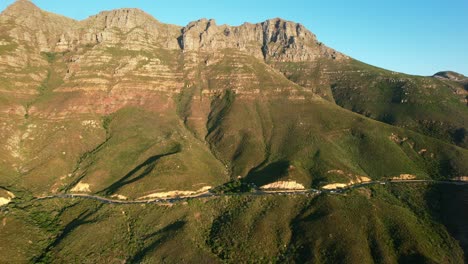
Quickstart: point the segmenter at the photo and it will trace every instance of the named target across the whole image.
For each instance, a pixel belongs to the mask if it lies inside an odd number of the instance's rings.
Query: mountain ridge
[[[285,61],[307,61],[323,56],[342,59],[348,57],[325,46],[317,41],[315,35],[305,28],[301,24],[277,18],[254,24],[247,22],[239,26],[217,25],[214,20],[201,19],[189,23],[185,27],[162,23],[142,10],[134,8],[123,8],[108,11],[104,11],[80,21],[69,19],[63,26],[62,32],[52,31],[53,36],[48,36],[48,40],[55,38],[56,42],[52,42],[48,47],[41,45],[42,51],[56,51],[60,52],[74,49],[77,43],[86,44],[97,43],[107,40],[113,41],[116,33],[108,31],[113,28],[117,28],[126,33],[135,28],[141,28],[145,34],[153,35],[156,43],[165,48],[188,50],[192,51],[201,49],[210,50],[215,50],[219,48],[237,48],[244,49],[250,52],[256,57],[267,59],[272,58]],[[51,14],[42,10],[28,0],[18,0],[3,12],[3,16],[20,19],[18,24],[24,24],[35,30],[47,23],[37,23],[44,14]],[[20,13],[26,10],[33,12],[34,16],[26,18]],[[160,44],[156,39],[160,35],[165,36],[169,35],[168,39]],[[259,42],[251,47],[251,41]],[[90,29],[83,32],[82,27]],[[66,18],[61,16],[55,16],[59,18]]]
[[[466,185],[459,182],[468,180],[468,125],[467,90],[454,79],[405,75],[362,63],[321,44],[314,34],[299,24],[276,18],[255,24],[245,23],[239,26],[217,25],[214,20],[201,19],[183,27],[161,23],[139,9],[122,9],[102,12],[83,21],[74,21],[42,11],[29,2],[21,0],[0,15],[0,241],[3,257],[14,263],[114,262],[131,263],[248,263],[256,260],[267,263],[341,263],[462,263],[468,252],[465,215],[467,202]],[[170,203],[148,203],[147,197],[166,197]],[[199,194],[199,198],[180,201],[175,197]]]
[[[1,107],[2,115],[22,120],[17,124],[12,123],[4,135],[8,152],[6,160],[15,160],[9,167],[28,177],[40,177],[41,170],[50,170],[59,161],[58,171],[67,172],[71,179],[51,175],[54,186],[51,190],[56,193],[60,184],[67,191],[84,179],[92,182],[90,190],[106,190],[106,184],[119,185],[127,180],[113,181],[120,176],[109,165],[115,162],[103,153],[126,151],[118,138],[125,141],[135,137],[148,148],[145,152],[137,145],[134,150],[143,167],[154,168],[160,156],[170,160],[193,160],[184,172],[170,171],[182,177],[187,177],[187,183],[170,184],[161,179],[131,188],[144,189],[159,185],[169,188],[187,187],[188,182],[198,183],[188,175],[204,174],[200,179],[219,184],[224,178],[216,179],[215,175],[245,178],[258,184],[270,184],[273,178],[297,180],[305,186],[314,186],[328,180],[327,171],[350,171],[349,175],[363,175],[372,179],[413,173],[422,177],[464,177],[463,155],[453,159],[453,152],[464,151],[468,141],[464,125],[467,115],[440,115],[438,108],[455,113],[465,113],[467,108],[458,103],[464,91],[450,81],[404,75],[362,64],[321,44],[313,33],[300,24],[276,18],[257,24],[246,23],[240,26],[217,25],[214,20],[200,19],[182,27],[164,24],[138,9],[121,9],[101,12],[82,21],[67,21],[73,25],[59,23],[62,18],[42,11],[30,2],[21,0],[0,15],[3,42],[13,47],[0,52],[1,79],[5,80],[0,94],[5,102]],[[396,135],[409,128],[417,133],[405,131],[421,144],[435,144],[445,154],[436,157],[437,147],[430,151],[421,147],[415,159],[407,148],[403,157],[385,157],[399,164],[393,168],[383,168],[360,161],[348,147],[329,145],[328,135],[337,126],[340,137],[349,138],[339,144],[350,144],[360,152],[367,136],[398,152],[393,143],[403,144],[406,140]],[[39,132],[26,141],[36,126],[44,122],[63,123],[75,128],[78,139],[71,150],[58,136],[55,147]],[[148,127],[166,142],[160,146],[152,142],[156,134],[131,131],[125,132],[129,122],[142,129]],[[377,137],[355,126],[352,120],[361,120],[362,126],[386,132],[395,129],[390,136],[381,135]],[[27,18],[28,24],[15,22],[26,9],[32,9],[38,14]],[[49,154],[35,158],[30,150],[39,146]],[[105,120],[121,120],[113,126],[118,136],[114,136]],[[53,148],[67,148],[63,157],[57,156]],[[93,158],[81,158],[84,149],[93,153]],[[422,165],[427,162],[439,168],[433,171]],[[451,103],[434,105],[436,97]],[[275,177],[267,173],[272,167],[279,171]],[[78,162],[77,169],[69,173],[73,162]],[[129,166],[137,161],[132,159],[121,163]],[[299,153],[317,152],[313,158]],[[324,162],[328,170],[319,166],[317,160]],[[332,112],[338,116],[342,124],[337,124]],[[152,120],[155,124],[145,124],[144,118]],[[196,163],[211,164],[200,169]],[[88,165],[96,171],[88,174]],[[365,146],[364,151],[378,151]],[[385,126],[370,119],[390,124]],[[374,155],[387,156],[384,151]],[[153,125],[164,124],[157,130]],[[42,133],[56,133],[45,129]],[[99,173],[99,166],[106,169]],[[197,147],[182,148],[186,145]]]

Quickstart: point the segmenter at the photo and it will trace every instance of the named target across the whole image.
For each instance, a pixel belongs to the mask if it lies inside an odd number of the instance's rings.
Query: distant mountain
[[[463,85],[466,91],[467,90],[468,92],[468,77],[458,73],[450,71],[442,71],[444,72],[439,72],[434,75],[434,77],[444,80],[454,81],[459,83]],[[467,104],[468,104],[468,93],[465,93],[466,95],[467,100]]]
[[[301,24],[277,18],[254,24],[246,23],[240,26],[218,25],[214,20],[200,19],[184,27],[162,23],[140,9],[122,9],[102,12],[79,22],[41,10],[30,1],[18,0],[0,14],[0,153],[0,199],[6,206],[0,240],[8,258],[33,262],[82,262],[91,255],[98,262],[128,261],[171,262],[248,262],[253,259],[269,262],[359,262],[463,262],[463,251],[456,240],[466,239],[466,235],[435,216],[442,212],[437,203],[451,204],[444,190],[434,185],[384,186],[391,179],[417,179],[431,181],[465,180],[468,173],[468,121],[467,92],[462,75],[446,72],[430,77],[413,76],[389,71],[362,63],[326,46]],[[317,196],[305,191],[287,197],[254,195],[225,195],[181,203],[169,208],[135,202],[162,196],[178,197],[212,189],[217,192],[248,190],[261,187],[320,189],[325,190],[364,182],[383,183],[333,196],[331,191]],[[70,200],[68,194],[86,194],[95,201]],[[112,199],[132,201],[136,203],[102,205]],[[34,200],[56,195],[59,200]]]
[[[438,78],[451,80],[454,81],[466,81],[468,78],[468,77],[465,76],[461,74],[451,71],[444,71],[434,74],[434,77]]]

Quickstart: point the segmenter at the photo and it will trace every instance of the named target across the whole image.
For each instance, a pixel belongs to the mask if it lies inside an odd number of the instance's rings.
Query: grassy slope
[[[431,213],[432,201],[438,197],[433,195],[429,187],[408,185],[357,190],[342,196],[332,196],[324,195],[314,198],[302,196],[284,197],[230,197],[201,201],[193,201],[168,207],[153,205],[136,205],[122,206],[104,205],[89,201],[50,201],[27,203],[23,205],[11,205],[7,212],[2,212],[1,219],[6,223],[0,228],[2,251],[10,260],[55,262],[91,260],[95,262],[126,260],[131,263],[144,262],[183,262],[196,263],[202,260],[208,263],[226,262],[231,263],[247,262],[254,259],[261,263],[276,262],[303,262],[307,260],[319,263],[371,263],[375,261],[385,263],[463,263],[463,253],[459,245]]]
[[[157,92],[150,93],[154,100],[139,107],[128,106],[109,116],[94,114],[77,114],[72,118],[49,120],[58,111],[72,111],[74,104],[68,101],[69,97],[79,98],[83,93],[61,93],[60,88],[68,83],[63,80],[66,59],[72,54],[46,54],[50,65],[48,76],[38,88],[40,92],[30,104],[32,113],[17,125],[21,154],[19,173],[5,175],[4,186],[16,185],[18,189],[26,189],[37,195],[69,190],[80,181],[89,184],[91,191],[107,195],[120,194],[131,197],[139,197],[155,192],[175,190],[196,190],[205,185],[216,186],[238,176],[246,177],[248,181],[261,185],[278,180],[295,180],[305,185],[315,187],[334,182],[348,182],[353,178],[327,172],[331,170],[342,170],[349,174],[367,176],[373,179],[387,178],[404,174],[414,174],[422,178],[449,178],[468,174],[468,151],[407,130],[380,123],[348,111],[318,97],[292,82],[260,60],[226,49],[222,54],[205,55],[214,62],[209,65],[201,63],[186,72],[187,86],[179,97]],[[140,53],[126,53],[120,49],[113,49],[113,64],[118,65],[120,60]],[[175,69],[186,62],[180,60],[171,64]],[[393,134],[403,142],[397,142],[389,138]],[[168,105],[164,108],[154,108],[154,105]],[[90,122],[94,125],[82,125]],[[213,94],[204,95],[206,91]]]
[[[444,81],[431,77],[412,76],[380,69],[354,60],[342,61],[324,60],[313,63],[277,63],[272,65],[282,72],[291,80],[310,89],[317,89],[317,87],[330,87],[331,91],[323,94],[325,98],[333,98],[336,103],[345,108],[377,120],[402,127],[406,127],[424,134],[455,144],[466,147],[468,138],[465,136],[468,122],[468,109],[464,101],[465,97],[455,94],[457,90],[462,92],[463,88],[457,82]],[[317,84],[309,84],[313,79]]]
[[[79,168],[75,174],[79,177],[74,179],[74,183],[80,180],[91,185],[92,191],[107,194],[117,193],[134,198],[158,191],[183,190],[195,190],[207,185],[215,186],[226,181],[227,177],[222,164],[216,160],[204,143],[194,138],[192,134],[186,130],[176,115],[161,115],[134,108],[127,108],[108,117],[108,133],[107,140],[94,151],[85,156],[79,164]]]
[[[209,55],[210,65],[203,58],[195,68],[184,72],[185,91],[178,97],[154,92],[155,100],[141,107],[125,107],[109,116],[85,114],[63,119],[49,119],[54,113],[68,110],[67,105],[80,104],[83,93],[62,93],[55,91],[65,84],[66,61],[74,54],[42,54],[35,68],[25,68],[20,71],[29,82],[31,72],[43,72],[43,81],[31,84],[38,94],[17,99],[2,94],[0,102],[23,105],[32,111],[3,134],[6,142],[13,134],[19,138],[20,159],[2,154],[0,185],[10,187],[20,198],[70,190],[79,180],[89,184],[92,191],[103,195],[120,194],[134,198],[158,191],[197,189],[204,185],[218,185],[240,175],[260,185],[282,179],[295,180],[307,186],[319,186],[333,182],[348,182],[351,178],[327,173],[334,169],[378,179],[410,173],[423,178],[448,178],[468,174],[468,150],[448,144],[453,142],[465,147],[464,139],[456,143],[452,133],[467,124],[466,107],[451,93],[449,85],[438,80],[395,74],[355,62],[341,66],[325,61],[312,66],[292,64],[276,65],[290,80],[259,60],[227,49],[220,54]],[[386,189],[375,188],[369,192],[356,192],[345,197],[325,196],[313,199],[303,197],[247,198],[229,198],[164,208],[153,206],[104,206],[91,202],[43,202],[24,207],[16,206],[2,213],[6,222],[0,229],[3,251],[13,260],[67,261],[89,259],[106,262],[125,259],[131,262],[148,261],[238,262],[252,259],[302,262],[307,259],[323,262],[357,261],[462,263],[462,252],[456,243],[429,212],[433,211],[420,196],[426,190]],[[91,75],[72,75],[68,81],[74,88],[88,78],[100,77],[95,71],[111,72],[127,59],[142,55],[157,58],[170,68],[185,68],[179,53],[156,51],[150,54],[126,51],[120,47],[106,50],[113,60],[97,67],[86,69]],[[348,109],[388,123],[410,128],[434,138],[371,120],[316,97],[310,90]],[[153,79],[126,75],[129,86]],[[150,108],[162,102],[171,106],[164,110]],[[340,73],[324,77],[324,70]],[[82,121],[91,121],[98,125],[85,126]],[[109,83],[114,85],[119,81],[110,76]],[[393,133],[401,142],[389,139]],[[209,91],[212,95],[204,96],[201,91]],[[95,48],[85,47],[82,53]],[[390,79],[405,79],[401,83]]]
[[[228,89],[216,96],[212,103],[208,123],[208,141],[219,158],[231,167],[231,176],[245,176],[258,184],[264,184],[280,179],[288,179],[297,180],[308,186],[327,181],[329,170],[339,170],[376,179],[395,176],[406,173],[435,178],[450,177],[467,172],[466,162],[468,153],[465,149],[459,148],[416,133],[383,124],[353,113],[312,95],[302,88],[286,82],[266,65],[253,62],[248,63],[244,61],[244,69],[249,67],[249,73],[260,80],[259,95],[253,97],[249,92],[249,86],[244,87],[236,83],[242,81],[234,78],[229,80],[231,87],[243,87],[236,92]],[[219,77],[232,73],[232,67],[230,71],[210,71],[209,79],[224,80]],[[393,133],[401,139],[407,138],[404,142],[396,143],[389,138]],[[225,57],[221,65],[237,63]],[[269,79],[279,80],[273,88],[269,83]],[[274,93],[279,85],[282,92]],[[422,149],[429,150],[424,153],[418,154]],[[304,98],[291,97],[300,95]]]
[[[312,181],[327,178],[326,172],[330,170],[341,170],[375,179],[395,176],[406,173],[413,174],[423,177],[452,177],[466,172],[467,151],[409,131],[385,125],[348,112],[321,100],[293,102],[277,98],[275,99],[249,100],[236,99],[229,107],[229,111],[223,116],[223,120],[208,137],[219,155],[231,165],[233,175],[247,176],[258,183],[265,183],[280,179],[291,178],[310,186]],[[409,140],[401,143],[396,143],[390,139],[392,133]],[[417,154],[422,149],[430,150],[425,154]],[[430,153],[437,153],[434,157],[430,157]]]

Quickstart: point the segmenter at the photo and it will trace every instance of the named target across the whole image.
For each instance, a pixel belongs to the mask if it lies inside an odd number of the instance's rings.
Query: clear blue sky
[[[203,17],[216,19],[219,24],[239,25],[246,21],[251,22],[259,22],[270,18],[279,17],[301,23],[317,35],[319,39],[327,45],[355,58],[374,65],[397,71],[421,75],[430,75],[441,70],[452,70],[468,75],[468,0],[355,0],[209,0],[81,0],[77,1],[33,0],[40,8],[80,20],[104,10],[126,7],[136,7],[146,11],[162,22],[181,25],[185,25],[189,22]],[[0,0],[0,11],[10,4],[14,0]]]

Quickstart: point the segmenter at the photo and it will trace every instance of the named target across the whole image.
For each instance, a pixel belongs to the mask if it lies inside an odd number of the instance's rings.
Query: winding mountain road
[[[318,195],[322,193],[336,194],[340,194],[350,190],[367,187],[373,185],[400,184],[424,183],[431,184],[468,185],[468,182],[460,181],[448,181],[426,180],[393,180],[389,181],[375,181],[367,182],[351,185],[347,187],[333,190],[313,189],[289,190],[258,190],[254,192],[217,194],[209,192],[209,191],[195,195],[187,196],[179,196],[163,198],[140,200],[118,200],[90,194],[74,194],[68,193],[39,197],[35,199],[36,201],[54,199],[88,199],[110,204],[120,204],[124,205],[131,204],[151,204],[170,205],[177,202],[189,200],[215,197],[238,196],[256,196],[279,195]]]

